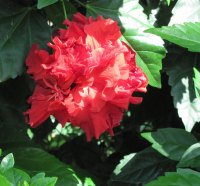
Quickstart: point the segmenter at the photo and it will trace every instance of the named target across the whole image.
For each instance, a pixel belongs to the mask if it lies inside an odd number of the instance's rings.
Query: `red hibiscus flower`
[[[89,141],[93,137],[98,138],[103,132],[108,131],[112,136],[113,132],[113,127],[117,126],[122,118],[124,112],[128,107],[129,103],[136,104],[142,102],[141,98],[132,96],[134,92],[145,92],[147,84],[147,77],[140,68],[136,66],[135,57],[135,52],[128,46],[119,40],[121,36],[120,29],[116,22],[111,19],[104,19],[100,16],[95,19],[91,17],[88,18],[77,12],[72,21],[66,20],[63,22],[69,27],[66,29],[61,29],[58,35],[54,37],[52,42],[47,45],[52,48],[52,55],[46,51],[38,49],[37,45],[33,45],[26,60],[26,64],[28,68],[27,72],[32,75],[36,83],[35,91],[28,101],[32,107],[25,113],[29,122],[32,127],[36,127],[46,120],[50,115],[54,115],[57,120],[64,126],[66,122],[71,122],[72,125],[81,127],[85,132]]]

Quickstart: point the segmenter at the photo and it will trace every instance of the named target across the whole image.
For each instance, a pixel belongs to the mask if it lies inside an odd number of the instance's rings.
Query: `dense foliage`
[[[163,186],[178,185],[183,186],[198,185],[200,181],[200,129],[199,125],[200,119],[200,7],[199,0],[190,1],[186,0],[81,0],[0,0],[0,130],[1,163],[0,168],[0,185],[5,186],[15,185],[20,186],[95,186],[137,186],[141,185],[152,186]],[[128,110],[124,111],[124,116],[119,126],[114,128],[114,137],[106,133],[102,134],[99,139],[93,139],[88,142],[84,131],[77,127],[73,127],[68,121],[64,127],[52,115],[37,128],[31,128],[25,119],[24,112],[31,107],[26,100],[34,93],[35,83],[27,73],[27,68],[25,64],[26,58],[33,44],[37,43],[39,47],[47,51],[53,52],[46,44],[51,41],[60,28],[68,29],[63,23],[66,18],[71,20],[76,12],[95,18],[101,15],[105,18],[110,18],[117,22],[121,29],[122,36],[119,38],[136,52],[136,63],[146,74],[149,83],[146,93],[137,93],[133,95],[143,97],[142,103],[138,105],[130,105]]]

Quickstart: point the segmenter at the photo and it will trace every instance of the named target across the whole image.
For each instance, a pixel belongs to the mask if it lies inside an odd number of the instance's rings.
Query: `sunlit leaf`
[[[55,186],[56,184],[57,178],[53,177],[45,177],[45,174],[43,173],[39,173],[37,174],[33,177],[31,178],[31,182],[30,186],[40,186],[38,185],[45,186]]]
[[[180,160],[182,156],[187,149],[191,145],[197,142],[196,138],[191,134],[182,129],[170,128],[166,128],[164,129],[159,129],[155,132],[152,132],[142,133],[142,137],[143,137],[151,143],[152,143],[152,147],[163,155],[173,160]]]
[[[6,177],[0,174],[0,185],[5,186],[11,186],[10,182],[6,179]]]
[[[178,165],[178,167],[184,167],[199,168],[200,166],[200,143],[196,143],[192,145],[185,151],[185,152],[182,157]]]
[[[182,82],[182,84],[185,86],[186,92],[183,93],[183,95],[182,100],[178,103],[177,104],[178,113],[180,117],[181,117],[183,122],[185,126],[185,129],[190,132],[194,126],[196,122],[200,122],[200,100],[199,98],[195,98],[191,101],[190,97],[189,86],[189,79],[186,78],[185,80],[183,77]]]
[[[194,82],[195,90],[196,97],[200,98],[200,72],[195,68],[194,67],[194,71],[195,77],[193,78]]]
[[[175,6],[172,11],[173,16],[171,18],[169,25],[177,24],[181,24],[185,22],[200,22],[200,13],[199,15],[200,9],[200,4],[199,0],[178,0]]]
[[[16,186],[21,185],[19,186],[24,186],[23,184],[25,181],[29,183],[30,182],[30,178],[28,174],[25,172],[19,169],[13,168],[11,169],[10,169],[4,172],[4,175],[11,184],[12,186]]]
[[[11,153],[7,155],[2,159],[1,164],[1,168],[5,171],[13,167],[14,165],[14,158],[12,153]]]
[[[198,186],[200,181],[200,173],[188,169],[184,171],[172,172],[168,172],[163,176],[158,177],[158,179],[147,184],[145,186],[179,186]]]
[[[183,47],[187,48],[189,51],[196,52],[200,52],[200,22],[198,23],[186,23],[183,25],[178,25],[168,26],[164,26],[160,28],[156,28],[148,29],[146,32],[154,34],[159,36],[164,39]]]
[[[166,0],[169,7],[170,3],[170,1],[172,0]]]
[[[94,182],[90,179],[92,178],[86,178],[84,181],[84,186],[95,186]]]
[[[125,156],[124,157],[121,161],[120,159],[120,162],[117,166],[114,171],[114,174],[117,175],[122,172],[122,168],[137,154],[135,153],[130,154]]]
[[[200,57],[199,53],[191,53],[177,47],[171,47],[169,50],[169,55],[166,60],[167,61],[163,64],[165,65],[165,70],[169,77],[169,85],[171,85],[171,94],[173,97],[174,105],[178,110],[178,114],[179,116],[182,120],[185,127],[187,131],[191,131],[194,125],[199,121],[200,121],[200,99],[196,98],[195,93],[194,83],[193,81],[194,73],[193,68],[195,67],[200,70]]]

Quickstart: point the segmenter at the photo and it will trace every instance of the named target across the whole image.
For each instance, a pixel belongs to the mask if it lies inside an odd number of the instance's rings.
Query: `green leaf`
[[[56,177],[50,177],[52,178],[48,177],[45,177],[45,173],[39,173],[37,174],[33,177],[31,178],[31,182],[30,186],[40,186],[38,185],[45,186],[55,186],[57,179]]]
[[[196,98],[195,93],[195,91],[193,79],[194,75],[193,68],[195,67],[200,70],[200,54],[198,53],[192,53],[188,52],[181,48],[171,46],[168,51],[169,51],[169,54],[167,58],[165,64],[164,62],[166,72],[169,77],[169,85],[171,85],[171,94],[173,97],[174,105],[178,110],[178,114],[179,116],[182,120],[185,127],[187,131],[191,131],[196,122],[200,122],[200,99]]]
[[[38,0],[37,7],[39,9],[41,9],[48,6],[53,4],[57,2],[59,0]]]
[[[12,153],[11,153],[7,155],[2,159],[1,164],[1,168],[5,171],[13,167],[14,165],[14,158]]]
[[[53,177],[45,177],[45,175],[44,173],[40,173],[36,175],[30,179],[30,176],[25,172],[19,169],[13,168],[14,164],[14,162],[13,153],[12,155],[11,153],[4,157],[1,163],[1,172],[9,182],[11,185],[16,186],[25,186],[30,184],[30,186],[39,186],[37,185],[46,186],[53,186],[56,184],[57,178]]]
[[[144,186],[198,186],[200,181],[200,173],[187,169],[187,170],[175,172],[168,172],[163,176],[158,177],[158,179],[147,184]]]
[[[120,162],[117,166],[114,171],[114,174],[117,175],[122,172],[122,168],[137,154],[135,153],[130,154],[125,156],[124,157],[121,161],[120,159]]]
[[[168,128],[164,128],[166,129],[159,129],[159,130],[155,132],[149,132],[140,134],[143,136],[141,137],[143,137],[151,143],[152,143],[152,147],[163,155],[173,160],[180,160],[182,156],[189,146],[197,142],[196,138],[190,133],[182,129]]]
[[[30,178],[28,174],[21,170],[15,168],[11,168],[13,169],[10,169],[4,172],[4,175],[10,183],[12,183],[13,186],[17,186],[19,185],[21,186],[26,180],[26,182],[30,182]]]
[[[61,186],[65,185],[76,186],[80,181],[73,170],[63,163],[61,162],[53,156],[49,154],[41,149],[35,148],[15,148],[17,149],[12,149],[12,151],[15,157],[16,167],[20,168],[27,171],[30,175],[34,175],[41,172],[45,172],[46,175],[52,177],[50,176],[54,176],[58,177],[58,180],[56,186]]]
[[[23,185],[21,186],[30,186],[28,182],[24,181]]]
[[[170,4],[170,0],[166,0],[169,7]]]
[[[189,79],[187,78],[183,79],[182,80],[182,84],[185,85],[186,91],[187,92],[183,93],[183,97],[180,103],[177,103],[177,107],[179,116],[181,117],[183,122],[185,126],[185,129],[190,132],[194,126],[196,122],[200,122],[200,99],[198,98],[193,99],[192,101],[190,100],[189,83]]]
[[[31,181],[34,181],[38,179],[43,178],[45,177],[45,173],[43,172],[37,174],[31,178]]]
[[[178,0],[172,11],[173,16],[171,18],[169,25],[177,24],[181,24],[185,22],[200,22],[200,14],[198,13],[200,10],[200,5],[199,0]]]
[[[19,75],[23,72],[24,61],[28,51],[33,43],[38,43],[42,46],[46,46],[46,44],[49,39],[51,34],[50,32],[50,28],[47,24],[47,20],[42,13],[38,10],[37,11],[29,7],[25,7],[20,5],[17,1],[8,0],[6,3],[4,1],[0,1],[0,26],[1,30],[0,35],[0,82],[4,81],[10,78],[14,78]]]
[[[154,34],[161,37],[162,38],[178,45],[187,48],[189,51],[194,52],[200,52],[200,22],[198,23],[185,23],[184,25],[176,24],[178,25],[168,26],[164,26],[160,28],[153,28],[146,30],[146,32]]]
[[[177,171],[178,173],[183,174],[192,174],[197,176],[200,177],[200,172],[198,172],[188,168],[183,168],[185,169],[181,168],[178,168]]]
[[[94,182],[90,179],[92,178],[85,178],[84,182],[84,186],[95,186]]]
[[[117,166],[114,173],[108,183],[108,186],[133,186],[142,185],[154,179],[160,175],[161,175],[166,171],[170,171],[175,169],[175,162],[168,159],[161,155],[151,148],[149,148],[140,152],[135,155],[133,154],[129,156],[125,156],[123,160],[122,160],[119,165],[120,169],[119,171]],[[131,159],[129,158],[133,156]]]
[[[30,144],[30,141],[27,134],[26,133],[27,124],[24,122],[24,118],[21,112],[18,110],[14,108],[10,105],[2,104],[1,102],[0,115],[0,127],[4,129],[0,131],[0,145],[5,149],[6,149],[13,146],[21,145]]]
[[[160,70],[162,69],[162,65],[161,61],[165,54],[165,50],[163,46],[163,41],[158,37],[151,34],[144,33],[144,29],[145,30],[152,27],[148,21],[146,16],[143,12],[143,7],[139,4],[138,0],[133,1],[131,0],[109,0],[111,1],[103,0],[94,0],[86,5],[87,11],[87,15],[95,17],[98,15],[102,15],[106,18],[111,18],[119,23],[122,28],[123,36],[127,43],[136,51],[137,55],[136,61],[138,65],[143,69],[147,76],[149,80],[149,85],[156,87],[161,87],[160,76]]]
[[[27,105],[26,100],[30,94],[29,89],[29,87],[26,79],[22,76],[15,79],[11,79],[7,81],[0,84],[0,130],[0,147],[5,150],[8,148],[22,146],[22,145],[26,145],[30,146],[31,142],[27,134],[27,130],[28,124],[23,120],[25,119],[23,113],[27,108]]]
[[[180,167],[184,167],[199,168],[200,166],[200,143],[196,143],[192,145],[186,150],[177,166]]]
[[[196,68],[192,69],[194,70],[194,73],[195,77],[193,78],[195,89],[195,91],[196,97],[200,98],[200,73]]]
[[[136,34],[135,30],[134,30],[128,29],[130,30],[125,31],[123,35],[127,41],[137,53],[136,57],[137,65],[141,67],[147,76],[149,81],[149,85],[160,88],[161,87],[160,76],[160,70],[162,69],[162,65],[161,61],[165,55],[165,51],[163,47],[162,49],[163,42],[157,38],[155,38],[151,35],[147,35],[143,33],[138,33]],[[152,45],[152,43],[154,39],[154,43]]]
[[[6,177],[0,174],[0,185],[3,186],[12,186],[6,178]]]

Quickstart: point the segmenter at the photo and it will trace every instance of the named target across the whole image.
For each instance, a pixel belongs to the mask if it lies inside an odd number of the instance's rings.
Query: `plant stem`
[[[64,17],[66,20],[67,16],[65,5],[64,0],[61,0],[61,2],[63,10]]]
[[[81,6],[86,7],[86,5],[78,0],[73,0],[76,2],[81,5]]]
[[[97,16],[97,12],[94,10],[96,9],[94,9],[90,6],[87,5],[89,4],[85,4],[81,2],[78,0],[74,0],[75,2],[89,10],[90,10],[96,14]]]

